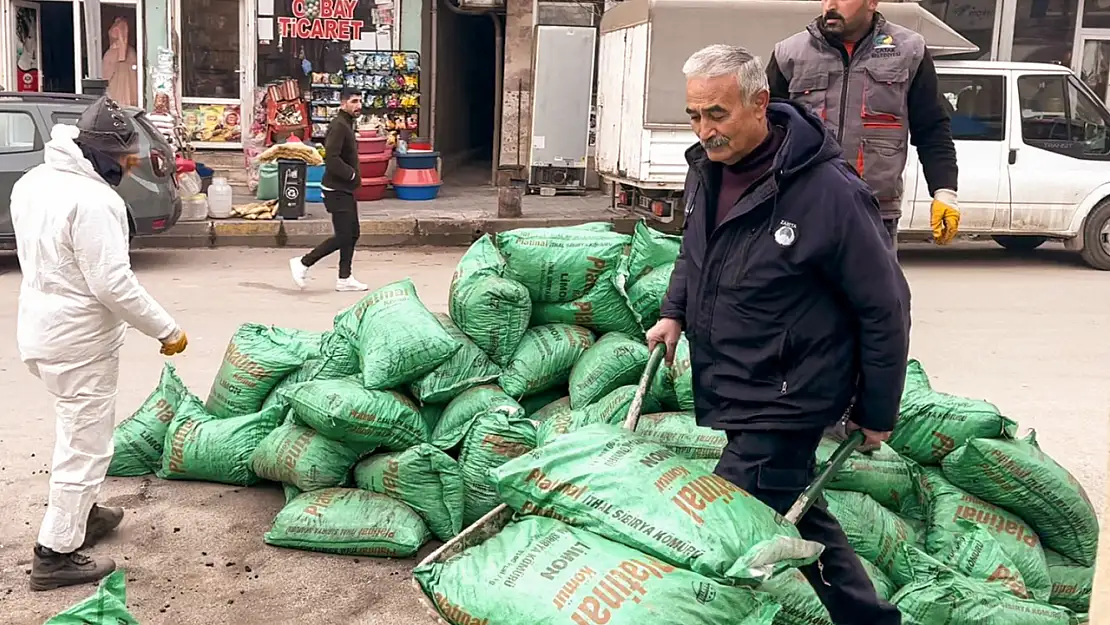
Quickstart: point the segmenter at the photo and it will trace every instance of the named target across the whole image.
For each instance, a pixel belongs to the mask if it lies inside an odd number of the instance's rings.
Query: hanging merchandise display
[[[267,85],[265,98],[266,108],[266,122],[267,126],[266,145],[281,141],[292,135],[308,141],[310,123],[307,109],[298,81],[292,78],[286,78]]]
[[[416,131],[419,124],[419,54],[415,52],[373,51],[352,51],[344,55],[345,71],[341,73],[311,72],[311,104],[312,138],[321,139],[326,135],[328,124],[339,112],[341,89],[345,86],[361,90],[363,98],[363,117],[360,127],[370,127],[388,134],[391,143]]]
[[[407,137],[418,130],[419,122],[419,53],[406,51],[353,51],[345,55],[346,71],[343,84],[362,90],[364,115],[369,117],[370,126],[381,127],[391,134],[394,141],[400,137]]]

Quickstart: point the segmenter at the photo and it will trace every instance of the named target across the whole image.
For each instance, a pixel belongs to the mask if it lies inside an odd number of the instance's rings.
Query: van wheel
[[[1083,260],[1093,268],[1106,271],[1110,269],[1110,202],[1104,200],[1090,213],[1085,221],[1082,233],[1083,239],[1083,247],[1080,253]]]
[[[1014,252],[1029,252],[1041,246],[1047,241],[1047,237],[1039,236],[992,235],[993,240],[1006,250]]]

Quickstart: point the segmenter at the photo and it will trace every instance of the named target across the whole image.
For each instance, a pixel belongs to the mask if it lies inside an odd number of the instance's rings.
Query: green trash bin
[[[259,182],[256,193],[256,198],[261,201],[276,200],[279,195],[278,172],[278,164],[275,162],[271,163],[265,163],[260,166],[259,175]]]

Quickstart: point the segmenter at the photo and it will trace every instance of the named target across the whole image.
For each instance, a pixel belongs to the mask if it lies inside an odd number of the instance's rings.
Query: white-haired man
[[[851,407],[851,427],[863,430],[870,444],[886,439],[896,420],[908,355],[909,290],[881,221],[878,204],[870,189],[841,158],[841,150],[818,118],[798,104],[783,100],[771,101],[762,63],[742,48],[714,44],[692,55],[683,68],[687,78],[687,112],[699,141],[687,151],[686,222],[681,249],[658,322],[648,333],[649,346],[665,343],[669,362],[683,330],[690,341],[696,416],[699,425],[725,430],[729,441],[715,472],[783,514],[815,475],[815,452],[825,428],[839,420]],[[818,562],[802,569],[837,625],[899,625],[899,611],[879,597],[839,525],[821,500],[797,524],[802,536],[826,546]]]

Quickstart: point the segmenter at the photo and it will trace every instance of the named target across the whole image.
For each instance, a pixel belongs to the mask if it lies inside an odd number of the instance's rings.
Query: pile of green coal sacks
[[[735,623],[743,625],[822,625],[832,621],[796,568],[815,560],[821,550],[768,508],[711,473],[726,442],[722,433],[695,426],[688,343],[681,340],[675,362],[657,373],[635,434],[620,430],[648,357],[643,332],[654,324],[678,253],[679,239],[638,225],[633,235],[618,234],[607,222],[574,227],[522,229],[482,237],[464,254],[451,281],[448,315],[428,311],[408,279],[384,286],[336,316],[332,330],[320,334],[246,323],[234,334],[206,402],[190,393],[167,364],[160,385],[132,417],[118,425],[110,475],[209,481],[248,486],[266,481],[284,484],[287,500],[264,539],[271,545],[340,554],[409,557],[433,538],[446,542],[504,502],[517,514],[501,532],[454,557],[418,568],[413,574],[442,618],[452,623]],[[1084,623],[1091,595],[1098,528],[1094,511],[1080,485],[991,403],[937,392],[916,360],[909,369],[899,425],[888,445],[870,454],[854,454],[826,494],[880,594],[899,606],[907,624],[1062,625]],[[818,452],[825,461],[837,444],[827,440]]]

